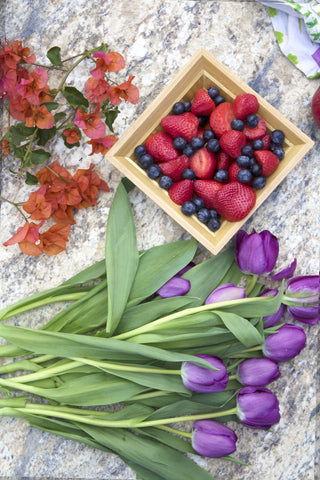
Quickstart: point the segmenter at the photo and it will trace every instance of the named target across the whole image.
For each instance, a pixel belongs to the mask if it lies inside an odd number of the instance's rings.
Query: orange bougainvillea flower
[[[44,233],[40,234],[41,240],[43,244],[43,251],[49,255],[56,255],[65,250],[66,250],[66,243],[68,239],[70,231],[70,224],[63,224],[57,223],[51,227]]]
[[[129,79],[125,82],[119,85],[114,87],[110,87],[109,96],[111,104],[115,105],[119,105],[121,102],[121,98],[133,104],[137,103],[139,99],[139,92],[138,88],[131,83],[135,76],[129,76]]]
[[[93,53],[93,58],[97,58],[96,67],[90,72],[93,77],[100,78],[104,78],[105,73],[106,71],[113,72],[117,72],[125,67],[125,63],[124,59],[120,53],[116,52],[110,52],[107,54],[101,51]]]
[[[28,117],[32,118],[32,107],[29,102],[25,99],[18,95],[15,95],[10,98],[9,108],[10,114],[13,118],[20,121],[25,121]]]
[[[73,216],[73,207],[65,204],[58,204],[58,209],[53,212],[52,216],[56,223],[59,223],[68,224],[72,225],[76,223]]]
[[[85,84],[85,95],[88,100],[92,103],[99,104],[103,103],[109,96],[110,86],[104,78],[89,77],[89,78]]]
[[[77,204],[76,208],[80,209],[85,207],[89,207],[97,204],[96,199],[99,190],[109,191],[109,188],[106,182],[99,177],[96,172],[93,171],[94,165],[91,163],[89,169],[78,169],[73,177],[77,183],[82,197],[82,201]]]
[[[10,144],[8,140],[4,139],[2,139],[2,141],[0,143],[0,154],[3,155],[8,155],[10,151]]]
[[[97,106],[93,113],[83,113],[80,107],[77,111],[74,120],[74,124],[83,130],[83,131],[88,137],[93,139],[100,138],[104,135],[106,127],[101,119],[100,114],[100,108],[101,107]]]
[[[16,88],[17,93],[28,100],[31,104],[35,105],[39,105],[40,103],[39,95],[43,89],[47,86],[48,75],[46,70],[40,67],[35,69],[30,73],[28,73],[28,78],[22,78]]]
[[[23,227],[19,227],[16,234],[2,245],[7,246],[12,245],[18,243],[20,249],[24,254],[35,256],[43,254],[43,243],[39,233],[39,228],[44,224],[44,220],[38,224],[31,222],[26,222]]]
[[[55,186],[57,191],[62,189],[68,180],[72,181],[72,177],[71,173],[67,171],[64,167],[62,167],[58,161],[53,161],[48,167],[44,167],[39,170],[36,175],[41,185],[46,185],[51,188]]]
[[[80,131],[76,128],[72,128],[68,129],[65,129],[62,133],[65,138],[66,142],[71,145],[77,144],[79,142],[81,135],[80,136]]]
[[[45,196],[47,188],[44,184],[36,191],[30,194],[29,199],[23,204],[23,208],[27,213],[31,214],[29,219],[36,220],[42,220],[47,219],[51,216],[52,212],[52,207],[51,203],[46,200]]]
[[[35,125],[40,129],[49,129],[53,127],[55,122],[54,117],[51,112],[48,111],[46,106],[45,105],[41,105],[36,107],[32,106],[32,111],[31,115],[25,118],[25,122],[27,127],[32,127]]]
[[[92,151],[89,155],[89,156],[100,153],[104,156],[108,150],[116,143],[117,139],[114,135],[108,135],[101,138],[88,141],[87,144],[91,145],[92,147]]]

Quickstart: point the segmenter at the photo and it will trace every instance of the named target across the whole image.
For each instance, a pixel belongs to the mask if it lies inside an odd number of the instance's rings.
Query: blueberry
[[[159,186],[164,189],[168,190],[173,184],[174,183],[170,176],[162,175],[159,181]]]
[[[138,161],[139,166],[144,169],[146,169],[150,167],[153,163],[153,157],[150,155],[146,153],[146,154],[141,155]]]
[[[215,134],[214,134],[213,130],[209,129],[205,129],[207,130],[204,130],[203,134],[203,138],[205,142],[207,142],[212,139],[215,138]]]
[[[196,213],[196,208],[195,204],[191,201],[187,201],[183,203],[181,207],[182,213],[188,216],[190,216]]]
[[[184,170],[183,171],[181,175],[182,178],[184,179],[188,179],[193,180],[195,177],[196,176],[194,170],[193,170],[189,168],[188,168]]]
[[[262,172],[262,168],[261,165],[255,162],[251,165],[250,169],[252,174],[256,177],[260,176]]]
[[[233,119],[231,123],[231,128],[234,130],[241,131],[243,130],[245,125],[243,121],[240,119]]]
[[[146,153],[146,147],[143,145],[138,145],[134,150],[134,154],[139,157],[142,155]]]
[[[285,153],[282,147],[280,146],[273,148],[272,152],[280,159],[278,160],[282,160],[284,158],[285,154]]]
[[[158,165],[154,164],[147,169],[147,173],[149,177],[149,178],[154,179],[158,178],[161,174],[162,173],[161,169]]]
[[[211,218],[208,222],[207,224],[208,228],[212,231],[216,231],[220,228],[221,224],[219,220],[216,218]]]
[[[210,152],[218,152],[220,149],[220,144],[218,139],[213,138],[208,141],[206,147]]]
[[[218,89],[219,88],[213,87],[211,87],[208,89],[208,93],[211,98],[212,99],[214,100],[219,94],[220,93]]]
[[[189,157],[190,157],[195,153],[193,149],[190,144],[187,144],[183,149],[183,154],[184,154]]]
[[[256,189],[263,189],[266,184],[266,178],[263,176],[258,176],[254,178],[252,183],[252,187]]]
[[[236,160],[237,165],[242,168],[246,168],[250,167],[250,157],[246,155],[240,155]]]
[[[218,212],[214,209],[210,209],[209,211],[210,213],[210,217],[216,219],[220,218],[219,217],[219,216]]]
[[[228,171],[223,169],[221,169],[217,171],[215,176],[215,180],[221,183],[226,183],[228,180]]]
[[[185,112],[189,112],[191,109],[191,105],[192,105],[190,101],[187,101],[183,102]]]
[[[197,215],[198,219],[203,223],[206,223],[211,219],[210,212],[207,208],[202,208],[198,211]]]
[[[263,150],[264,146],[264,143],[262,139],[255,139],[254,141],[253,139],[252,146],[254,150]]]
[[[199,149],[203,147],[205,143],[203,139],[200,137],[193,137],[190,142],[191,147],[195,150]]]
[[[178,150],[182,150],[186,147],[187,143],[187,141],[182,137],[176,137],[173,141],[173,146]]]
[[[206,116],[198,116],[199,122],[199,127],[204,127],[208,121],[208,117]]]
[[[246,169],[242,169],[238,172],[237,177],[238,181],[245,184],[250,182],[252,178],[252,174],[250,170]]]
[[[242,147],[241,152],[242,155],[246,155],[247,156],[252,157],[254,153],[254,151],[251,145],[244,145],[246,146]]]
[[[175,103],[172,110],[175,115],[179,115],[185,112],[185,108],[183,103],[182,102],[178,102],[176,103]]]
[[[214,102],[217,107],[220,104],[225,102],[226,101],[225,97],[221,95],[217,95],[214,99]]]
[[[283,142],[285,138],[285,136],[282,130],[275,130],[270,133],[271,138],[272,142],[276,144],[281,145]]]
[[[196,197],[192,200],[195,205],[197,209],[198,210],[202,209],[204,207],[204,203],[203,199],[199,198],[200,197]]]
[[[258,125],[259,121],[259,120],[258,116],[254,114],[251,114],[246,117],[246,122],[249,128],[254,128]]]

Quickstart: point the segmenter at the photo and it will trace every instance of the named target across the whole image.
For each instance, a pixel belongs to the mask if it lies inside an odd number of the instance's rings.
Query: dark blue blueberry
[[[138,145],[134,150],[134,154],[139,157],[142,155],[146,153],[146,147],[143,145]]]
[[[147,169],[147,173],[149,177],[149,178],[154,179],[158,178],[161,174],[162,173],[161,169],[158,165],[154,164]]]
[[[198,116],[199,122],[199,127],[203,127],[207,124],[208,120],[208,117],[206,116]]]
[[[270,133],[271,138],[271,141],[276,144],[281,145],[282,145],[283,142],[285,138],[285,136],[282,130],[275,130]]]
[[[241,152],[242,155],[246,155],[247,156],[252,157],[254,153],[254,151],[251,145],[244,145],[246,146],[242,147]]]
[[[240,155],[236,160],[237,165],[242,168],[246,168],[250,167],[251,162],[250,161],[250,157],[246,155]]]
[[[252,148],[255,150],[263,150],[264,146],[264,143],[262,139],[256,139],[252,141]]]
[[[257,115],[255,114],[251,114],[246,117],[246,122],[249,128],[254,128],[258,125],[259,121],[259,119]]]
[[[185,111],[185,112],[189,112],[191,109],[191,105],[192,105],[190,101],[187,101],[183,102],[184,107]]]
[[[203,147],[205,143],[203,139],[200,137],[193,137],[190,142],[191,147],[195,150],[199,149]]]
[[[174,183],[170,176],[162,175],[159,181],[159,186],[164,189],[168,190],[173,184]]]
[[[214,179],[219,182],[222,183],[226,183],[228,180],[228,171],[223,169],[221,169],[217,171],[215,176]]]
[[[205,129],[207,130],[204,130],[203,134],[203,138],[205,142],[207,142],[212,139],[215,138],[215,134],[214,134],[213,130],[209,129]]]
[[[185,108],[183,103],[182,102],[178,102],[176,103],[175,103],[172,110],[175,115],[179,115],[185,112]]]
[[[285,154],[285,153],[282,147],[281,146],[277,146],[272,149],[272,152],[280,159],[278,160],[282,160],[284,158]]]
[[[216,231],[220,228],[221,224],[219,220],[220,219],[215,218],[211,218],[208,222],[207,224],[208,228],[212,231]]]
[[[208,89],[208,93],[211,98],[212,99],[214,100],[219,94],[220,93],[218,89],[219,88],[213,87],[211,87]]]
[[[204,203],[203,199],[199,198],[200,197],[196,197],[192,200],[195,205],[197,209],[198,210],[202,209],[204,207]]]
[[[173,146],[178,150],[182,150],[186,147],[187,143],[187,141],[182,137],[176,137],[173,141]]]
[[[210,212],[207,208],[202,208],[198,211],[197,215],[198,219],[203,223],[206,223],[211,219]]]
[[[208,141],[206,147],[210,152],[214,152],[215,153],[219,151],[220,149],[220,144],[218,139],[214,138]]]
[[[138,161],[139,166],[144,169],[146,169],[150,167],[153,163],[153,157],[149,154],[146,153],[146,154],[141,155]]]
[[[261,175],[262,171],[262,166],[259,164],[255,162],[251,165],[250,169],[253,175],[253,176],[257,177]]]
[[[210,213],[210,217],[216,219],[220,218],[219,217],[219,216],[218,212],[214,209],[210,209],[209,211]]]
[[[241,131],[243,130],[245,125],[243,120],[239,119],[233,119],[231,123],[231,128],[234,130]]]
[[[252,183],[252,187],[256,189],[263,189],[266,184],[266,178],[263,176],[258,176],[254,178]]]
[[[217,107],[220,104],[225,102],[226,101],[225,97],[221,95],[217,95],[214,99],[214,102]]]
[[[195,152],[191,146],[192,145],[188,144],[183,148],[183,154],[184,154],[189,157],[191,157]]]
[[[193,170],[189,168],[188,168],[184,170],[183,171],[181,175],[182,178],[184,179],[188,179],[193,180],[195,177],[196,176],[194,170]]]
[[[252,176],[253,176],[250,170],[246,169],[242,169],[238,171],[237,178],[240,183],[244,183],[244,184],[248,183],[252,180]]]
[[[195,204],[191,201],[187,201],[183,203],[181,207],[181,210],[184,215],[190,216],[196,213],[196,208]]]

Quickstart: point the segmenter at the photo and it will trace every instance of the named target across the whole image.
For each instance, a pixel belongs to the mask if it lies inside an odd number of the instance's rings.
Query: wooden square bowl
[[[200,49],[170,82],[141,115],[128,129],[107,154],[107,159],[179,224],[213,254],[217,254],[235,234],[286,176],[313,146],[314,142],[225,66],[204,49]],[[135,147],[144,143],[150,135],[162,129],[160,122],[164,116],[171,114],[174,103],[187,100],[192,101],[196,92],[200,88],[210,89],[211,85],[217,87],[228,102],[232,102],[238,94],[249,93],[256,95],[260,105],[258,115],[263,117],[267,125],[267,133],[279,128],[285,133],[285,140],[284,144],[285,156],[274,173],[268,177],[266,186],[262,189],[256,191],[257,198],[255,206],[245,218],[238,222],[230,222],[222,220],[220,229],[215,232],[210,231],[205,224],[201,223],[195,215],[188,217],[181,213],[181,207],[172,202],[166,190],[160,188],[156,180],[151,180],[143,169],[139,167],[134,151]]]

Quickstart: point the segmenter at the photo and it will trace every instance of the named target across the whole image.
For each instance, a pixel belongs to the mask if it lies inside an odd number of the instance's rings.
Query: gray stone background
[[[134,83],[139,87],[141,96],[138,105],[123,105],[114,130],[119,137],[198,49],[204,47],[238,75],[298,127],[317,143],[312,150],[285,179],[245,225],[247,231],[268,229],[280,239],[280,253],[276,270],[286,267],[296,256],[298,263],[296,274],[316,274],[319,270],[319,132],[312,118],[310,107],[312,97],[319,84],[319,80],[309,80],[282,55],[277,44],[266,8],[253,1],[132,0],[128,2],[105,0],[9,0],[0,3],[3,33],[9,40],[20,39],[34,51],[39,62],[44,62],[46,50],[56,45],[61,47],[63,57],[75,54],[105,42],[125,57],[126,65],[122,81],[130,74],[135,75]],[[203,465],[218,479],[231,480],[311,480],[315,478],[316,430],[317,327],[305,326],[309,344],[294,362],[295,367],[281,364],[282,377],[271,387],[280,399],[282,419],[269,433],[234,425],[239,440],[236,457],[250,465],[245,467],[217,460],[203,461]],[[98,172],[108,183],[112,191],[100,193],[98,207],[76,212],[76,225],[72,227],[67,251],[55,257],[26,257],[16,246],[5,248],[1,244],[12,236],[22,219],[10,204],[1,205],[0,254],[1,276],[0,280],[1,306],[6,306],[27,295],[59,284],[70,276],[104,256],[105,226],[114,192],[121,178],[121,174],[100,155],[87,157],[91,150],[84,142],[81,148],[66,151],[60,140],[51,144],[52,157],[72,171],[89,166],[92,159]],[[0,423],[0,479],[73,479],[91,479],[134,480],[135,474],[116,457],[28,427],[21,419],[1,418]],[[139,248],[146,248],[189,236],[137,188],[130,193],[136,222]],[[25,201],[30,190],[13,177],[8,168],[17,166],[14,160],[4,159],[1,175],[2,195],[14,201]],[[43,310],[34,315],[11,321],[39,327],[52,311]],[[89,73],[89,64],[82,64],[71,80],[81,90]],[[3,130],[7,126],[3,117]]]

